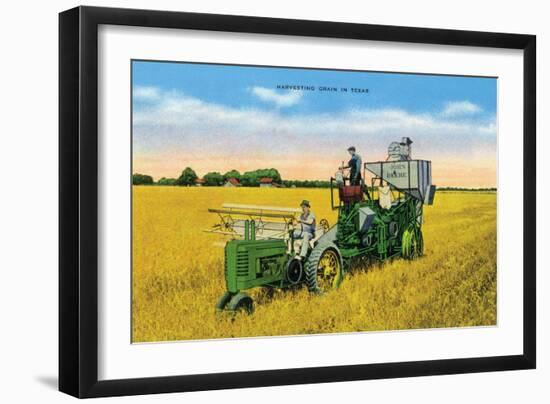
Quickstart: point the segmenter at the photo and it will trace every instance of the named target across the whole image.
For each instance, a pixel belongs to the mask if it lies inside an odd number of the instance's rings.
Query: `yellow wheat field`
[[[302,199],[309,199],[318,219],[327,218],[331,224],[335,223],[336,213],[331,211],[329,190],[320,189],[203,188],[135,186],[133,190],[133,342],[140,342],[363,331],[494,325],[496,321],[496,193],[440,192],[436,194],[434,206],[426,207],[424,224],[425,256],[415,261],[397,260],[354,272],[346,277],[339,289],[321,296],[309,295],[305,287],[295,291],[278,291],[269,299],[262,290],[251,291],[257,306],[254,315],[220,315],[215,312],[215,303],[225,290],[223,274],[223,248],[215,245],[223,240],[221,236],[201,231],[217,223],[217,216],[207,213],[207,207],[218,207],[225,202],[260,204],[297,207]]]

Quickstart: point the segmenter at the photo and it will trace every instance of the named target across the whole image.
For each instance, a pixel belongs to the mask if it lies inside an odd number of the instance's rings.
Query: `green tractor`
[[[352,185],[342,169],[330,180],[330,192],[331,208],[338,211],[338,222],[332,226],[324,219],[320,221],[314,238],[310,240],[308,254],[304,260],[296,257],[299,246],[293,236],[297,228],[294,218],[301,213],[300,209],[238,204],[224,204],[221,209],[208,209],[220,216],[220,222],[209,231],[232,237],[225,245],[225,281],[227,290],[216,305],[217,310],[238,311],[243,310],[250,313],[254,310],[253,300],[245,291],[255,287],[287,288],[305,284],[311,293],[322,293],[338,287],[355,261],[371,260],[383,261],[396,257],[413,259],[423,254],[422,224],[423,220],[423,205],[433,203],[436,188],[431,183],[431,162],[424,160],[412,160],[410,150],[412,140],[404,137],[401,142],[393,142],[389,147],[387,160],[365,163],[363,167],[363,180],[367,169],[372,174],[370,184]]]

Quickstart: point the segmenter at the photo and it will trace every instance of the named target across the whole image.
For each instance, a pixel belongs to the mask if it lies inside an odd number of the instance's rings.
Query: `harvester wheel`
[[[343,279],[343,261],[337,246],[332,243],[325,244],[316,246],[311,253],[305,265],[306,279],[306,283],[310,292],[321,293],[338,287]]]
[[[423,255],[423,238],[421,229],[417,226],[411,226],[405,230],[402,237],[402,256],[406,259],[414,259],[418,257]]]
[[[254,310],[254,304],[252,298],[248,295],[244,293],[236,293],[231,299],[227,305],[227,310],[236,312],[243,311],[249,314],[252,314]]]

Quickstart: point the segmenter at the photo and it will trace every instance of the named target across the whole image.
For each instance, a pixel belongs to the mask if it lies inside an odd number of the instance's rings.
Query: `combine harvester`
[[[209,212],[218,214],[221,222],[208,231],[231,237],[225,244],[225,280],[227,290],[217,303],[216,308],[221,310],[253,312],[253,299],[243,291],[256,287],[287,288],[306,283],[310,292],[321,293],[338,287],[355,260],[372,260],[383,261],[395,257],[413,259],[423,254],[423,242],[422,229],[424,204],[432,205],[436,188],[431,182],[431,161],[411,159],[411,139],[403,138],[401,142],[394,142],[389,145],[387,161],[368,162],[364,164],[363,180],[366,170],[373,174],[370,184],[351,185],[343,170],[338,171],[330,183],[330,197],[332,209],[338,211],[338,221],[332,228],[325,219],[320,221],[315,236],[311,241],[307,257],[303,260],[295,259],[299,241],[293,240],[293,234],[296,229],[295,220],[301,213],[300,209],[253,205],[225,204],[219,209],[209,209]]]

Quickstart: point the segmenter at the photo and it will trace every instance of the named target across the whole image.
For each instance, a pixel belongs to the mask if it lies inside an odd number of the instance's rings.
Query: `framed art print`
[[[60,389],[77,398],[535,368],[535,36],[185,13],[81,7],[60,14]]]

